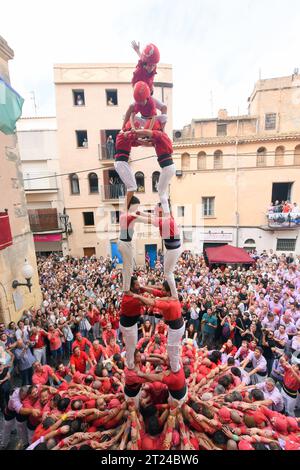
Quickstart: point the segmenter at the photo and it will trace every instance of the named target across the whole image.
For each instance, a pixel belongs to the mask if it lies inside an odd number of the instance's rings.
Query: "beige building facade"
[[[0,321],[7,323],[18,320],[23,310],[32,306],[39,307],[42,299],[39,284],[33,238],[30,228],[26,204],[21,165],[16,134],[7,135],[0,131],[0,189],[1,193],[0,204],[0,236],[1,240],[0,253]],[[9,76],[8,62],[15,55],[4,39],[0,37],[0,75],[6,83],[10,83]],[[33,268],[34,273],[31,280],[32,286],[31,293],[28,288],[21,286],[13,289],[12,284],[15,279],[24,284],[25,280],[22,276],[22,269],[26,260]]]
[[[124,189],[114,170],[114,146],[117,133],[121,129],[126,110],[133,100],[131,80],[135,65],[131,64],[62,64],[54,66],[54,79],[55,83],[58,145],[61,172],[63,173],[62,182],[66,212],[69,216],[73,231],[68,238],[68,253],[78,257],[96,255],[96,256],[119,255],[116,246],[119,233],[119,216],[124,194]],[[150,210],[158,201],[157,184],[159,169],[153,148],[134,148],[131,155],[131,165],[136,176],[138,188],[138,195],[144,210]],[[137,264],[143,264],[146,251],[154,258],[161,247],[161,241],[157,231],[142,225],[137,228],[134,243],[134,256]],[[168,107],[168,122],[165,131],[172,137],[172,69],[170,65],[160,64],[154,90],[154,96],[166,103]]]
[[[171,199],[174,214],[180,224],[185,248],[201,253],[205,247],[227,243],[250,250],[255,248],[260,252],[265,249],[272,249],[277,252],[300,253],[299,227],[300,219],[299,209],[300,201],[300,100],[300,76],[296,72],[291,76],[257,81],[251,95],[248,99],[249,111],[245,116],[228,116],[226,109],[220,110],[217,118],[205,119],[193,119],[191,123],[180,130],[174,131],[173,137],[176,156],[177,175],[171,183]],[[289,201],[294,208],[291,213],[274,213],[270,208],[275,201]]]
[[[64,214],[64,204],[61,177],[59,176],[61,172],[57,144],[57,126],[55,117],[27,117],[19,120],[17,124],[17,132],[22,169],[24,180],[24,186],[29,217],[30,225],[33,233],[35,246],[35,251],[40,254],[46,254],[52,252],[67,252],[67,234],[65,230],[65,225],[61,219],[61,215]]]

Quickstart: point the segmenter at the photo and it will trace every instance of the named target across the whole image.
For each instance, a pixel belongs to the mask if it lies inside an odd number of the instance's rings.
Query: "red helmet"
[[[141,60],[149,64],[158,64],[158,63],[160,59],[160,54],[158,48],[153,44],[148,44],[144,49],[141,55]]]
[[[149,87],[146,83],[142,81],[139,81],[135,84],[134,89],[134,93],[133,91],[134,98],[136,102],[143,102],[145,101],[151,96]]]

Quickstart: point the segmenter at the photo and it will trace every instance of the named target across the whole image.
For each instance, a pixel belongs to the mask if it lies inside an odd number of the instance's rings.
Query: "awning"
[[[4,249],[9,246],[13,244],[11,230],[10,226],[9,217],[7,213],[5,212],[0,212],[0,250]]]
[[[206,248],[205,253],[208,263],[209,264],[252,264],[255,262],[243,248],[237,248],[230,245],[223,245],[225,246]]]
[[[35,243],[36,242],[53,242],[60,241],[62,240],[62,236],[61,233],[56,233],[58,234],[35,234],[33,235]]]
[[[15,130],[16,126],[16,122],[20,117],[22,113],[22,108],[24,100],[11,86],[0,77],[0,131],[6,134],[13,134]]]

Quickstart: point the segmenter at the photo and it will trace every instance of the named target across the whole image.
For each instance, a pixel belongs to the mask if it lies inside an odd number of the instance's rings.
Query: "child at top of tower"
[[[125,115],[123,126],[123,130],[131,128],[134,129],[137,127],[146,127],[152,129],[155,122],[159,123],[157,129],[163,130],[167,121],[167,106],[155,98],[151,97],[150,90],[147,84],[142,81],[138,81],[134,86],[134,91],[133,93],[135,102],[130,105]],[[157,116],[157,108],[162,113]],[[146,122],[151,119],[151,123]],[[140,114],[140,117],[135,115]]]
[[[156,71],[157,64],[159,63],[160,58],[160,54],[158,48],[153,44],[148,44],[140,53],[140,44],[135,41],[132,41],[132,46],[140,58],[133,74],[132,83],[133,87],[139,80],[145,82],[149,87],[151,95],[153,94],[153,84],[154,78],[157,72]]]

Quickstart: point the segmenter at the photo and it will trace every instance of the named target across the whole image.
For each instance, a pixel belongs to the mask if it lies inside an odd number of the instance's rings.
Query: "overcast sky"
[[[139,40],[143,46],[151,41],[160,48],[162,62],[173,64],[173,75],[174,129],[190,122],[192,118],[209,117],[216,114],[219,108],[227,108],[230,114],[247,112],[247,100],[260,73],[262,78],[291,75],[295,67],[300,67],[299,34],[300,2],[296,0],[191,0],[43,0],[10,0],[1,3],[0,33],[7,41],[16,54],[10,65],[12,86],[26,98],[25,114],[33,114],[29,92],[34,90],[40,115],[55,115],[53,76],[53,64],[73,62],[135,62],[136,56],[130,45],[132,39]]]

